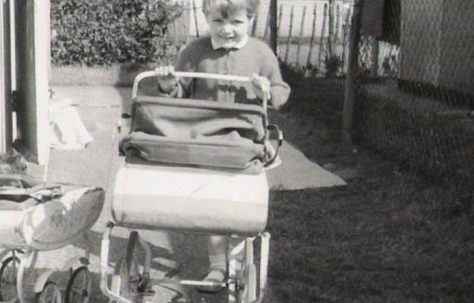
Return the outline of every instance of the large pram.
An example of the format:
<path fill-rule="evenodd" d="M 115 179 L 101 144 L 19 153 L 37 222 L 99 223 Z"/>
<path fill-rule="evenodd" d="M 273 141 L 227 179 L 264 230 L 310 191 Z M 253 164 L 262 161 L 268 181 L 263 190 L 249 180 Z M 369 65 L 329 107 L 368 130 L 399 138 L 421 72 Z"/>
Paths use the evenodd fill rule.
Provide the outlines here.
<path fill-rule="evenodd" d="M 265 294 L 269 249 L 270 234 L 265 231 L 268 214 L 268 185 L 265 170 L 275 159 L 282 140 L 280 132 L 276 126 L 267 124 L 267 101 L 263 100 L 262 105 L 238 104 L 229 104 L 212 101 L 143 96 L 138 95 L 139 84 L 143 79 L 156 76 L 153 70 L 139 74 L 135 79 L 132 94 L 131 128 L 121 141 L 120 148 L 125 160 L 116 173 L 112 202 L 113 222 L 109 222 L 103 236 L 101 252 L 101 288 L 103 293 L 113 300 L 119 302 L 152 302 L 156 298 L 151 285 L 176 283 L 183 286 L 218 286 L 228 289 L 229 302 L 260 302 Z M 134 230 L 130 234 L 125 255 L 117 264 L 118 279 L 109 286 L 110 274 L 108 270 L 110 238 L 114 225 L 131 229 L 161 230 L 176 230 L 186 232 L 225 235 L 231 237 L 241 237 L 243 241 L 228 251 L 228 279 L 223 283 L 188 280 L 154 279 L 150 277 L 151 249 L 149 244 Z M 180 77 L 207 78 L 219 80 L 249 82 L 247 77 L 177 72 Z M 278 143 L 275 149 L 270 148 L 269 139 L 271 133 Z M 135 256 L 139 249 L 146 256 L 140 259 Z M 260 251 L 255 253 L 253 246 L 259 244 Z M 254 261 L 254 255 L 260 259 Z"/>
<path fill-rule="evenodd" d="M 88 270 L 90 248 L 86 249 L 84 254 L 79 256 L 72 256 L 64 262 L 64 268 L 70 271 L 66 280 L 55 273 L 54 269 L 45 269 L 40 273 L 34 268 L 39 252 L 59 249 L 76 242 L 86 237 L 86 233 L 96 221 L 100 214 L 104 200 L 104 193 L 102 189 L 94 187 L 59 184 L 45 184 L 21 175 L 0 175 L 0 302 L 28 302 L 34 297 L 37 302 L 61 303 L 65 288 L 65 302 L 76 302 L 85 303 L 89 301 L 91 293 L 91 277 Z"/>

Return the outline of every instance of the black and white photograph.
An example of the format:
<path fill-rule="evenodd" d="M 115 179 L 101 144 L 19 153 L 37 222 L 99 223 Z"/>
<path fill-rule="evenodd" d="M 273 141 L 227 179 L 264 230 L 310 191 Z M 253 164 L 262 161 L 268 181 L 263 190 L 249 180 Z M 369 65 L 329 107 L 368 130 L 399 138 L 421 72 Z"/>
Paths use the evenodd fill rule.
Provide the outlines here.
<path fill-rule="evenodd" d="M 1 0 L 0 5 L 0 303 L 473 303 L 474 295 L 474 0 Z"/>

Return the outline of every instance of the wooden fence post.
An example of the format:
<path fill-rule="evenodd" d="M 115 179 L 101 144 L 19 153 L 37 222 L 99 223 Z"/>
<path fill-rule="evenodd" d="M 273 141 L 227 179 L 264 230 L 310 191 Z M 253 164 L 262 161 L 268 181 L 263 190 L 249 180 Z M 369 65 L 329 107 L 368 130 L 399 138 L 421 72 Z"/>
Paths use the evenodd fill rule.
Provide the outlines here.
<path fill-rule="evenodd" d="M 289 51 L 291 44 L 292 32 L 292 28 L 294 13 L 294 5 L 292 5 L 291 8 L 290 17 L 290 21 L 289 28 L 288 37 L 286 45 L 286 50 L 284 60 L 284 62 L 288 62 Z"/>
<path fill-rule="evenodd" d="M 306 62 L 307 67 L 310 67 L 311 65 L 311 59 L 313 50 L 315 31 L 316 27 L 317 11 L 317 7 L 316 2 L 314 5 L 313 14 L 312 29 L 310 41 L 309 46 L 309 50 L 307 60 L 307 64 Z"/>
<path fill-rule="evenodd" d="M 299 57 L 300 57 L 302 37 L 304 33 L 304 24 L 306 12 L 306 6 L 304 6 L 303 9 L 301 21 L 300 31 L 299 36 L 297 47 L 296 62 L 296 66 L 299 66 Z"/>
<path fill-rule="evenodd" d="M 323 19 L 321 32 L 319 42 L 318 61 L 319 66 L 323 65 L 322 64 L 322 57 L 324 41 L 323 37 L 324 37 L 326 25 L 327 16 L 327 12 L 328 8 L 327 4 L 324 4 Z"/>
<path fill-rule="evenodd" d="M 333 48 L 334 42 L 334 0 L 329 0 L 328 11 L 328 31 L 327 46 L 327 50 L 328 58 L 332 58 L 334 51 L 334 46 Z"/>
<path fill-rule="evenodd" d="M 264 42 L 265 41 L 267 41 L 267 39 L 269 32 L 271 19 L 271 5 L 269 5 L 269 8 L 266 20 L 265 21 L 263 37 Z M 269 44 L 272 49 L 272 41 L 269 41 Z"/>
<path fill-rule="evenodd" d="M 344 96 L 344 100 L 342 116 L 342 141 L 350 148 L 352 148 L 353 142 L 352 137 L 352 133 L 354 105 L 356 96 L 356 77 L 358 66 L 359 44 L 360 37 L 361 13 L 363 0 L 355 0 L 353 6 L 353 12 L 348 42 L 349 44 L 348 65 Z"/>
<path fill-rule="evenodd" d="M 257 28 L 259 16 L 258 10 L 254 18 L 253 23 L 251 36 L 255 37 L 256 35 Z"/>
<path fill-rule="evenodd" d="M 192 7 L 194 16 L 195 26 L 196 33 L 196 37 L 199 37 L 198 21 L 197 18 L 197 11 L 195 1 L 193 0 L 192 3 Z"/>
<path fill-rule="evenodd" d="M 283 5 L 281 4 L 279 6 L 278 17 L 278 21 L 277 28 L 279 34 L 279 32 L 281 27 L 282 17 L 283 9 Z"/>
<path fill-rule="evenodd" d="M 335 27 L 334 40 L 335 46 L 336 48 L 339 43 L 340 26 L 340 6 L 338 3 L 336 6 L 336 16 Z"/>

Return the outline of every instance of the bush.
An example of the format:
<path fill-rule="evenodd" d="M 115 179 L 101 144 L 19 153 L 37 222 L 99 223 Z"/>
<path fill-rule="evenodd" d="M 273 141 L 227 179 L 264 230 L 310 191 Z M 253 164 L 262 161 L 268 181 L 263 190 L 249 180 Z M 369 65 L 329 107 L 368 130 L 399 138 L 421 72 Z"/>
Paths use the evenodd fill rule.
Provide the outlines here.
<path fill-rule="evenodd" d="M 51 47 L 52 63 L 57 66 L 71 65 L 104 66 L 120 63 L 150 63 L 163 62 L 174 56 L 178 50 L 166 37 L 167 28 L 182 12 L 182 6 L 166 0 L 57 0 L 51 2 L 51 24 L 53 35 Z"/>

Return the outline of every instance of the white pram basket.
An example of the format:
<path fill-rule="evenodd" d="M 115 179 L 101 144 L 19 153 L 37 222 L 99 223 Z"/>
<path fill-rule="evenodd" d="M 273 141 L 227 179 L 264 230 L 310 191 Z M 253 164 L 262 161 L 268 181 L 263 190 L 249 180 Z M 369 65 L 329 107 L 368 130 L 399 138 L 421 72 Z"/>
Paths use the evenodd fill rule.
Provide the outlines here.
<path fill-rule="evenodd" d="M 110 222 L 103 237 L 101 259 L 101 289 L 107 296 L 120 302 L 132 302 L 153 297 L 150 284 L 150 250 L 146 242 L 139 238 L 137 232 L 133 231 L 129 239 L 128 251 L 139 243 L 147 255 L 138 274 L 138 286 L 121 287 L 111 290 L 108 284 L 107 271 L 109 238 L 114 225 L 129 228 L 156 230 L 171 230 L 244 237 L 245 255 L 242 266 L 229 266 L 229 276 L 227 282 L 218 285 L 229 289 L 229 301 L 248 302 L 260 301 L 263 297 L 266 284 L 269 242 L 270 235 L 265 232 L 268 215 L 268 184 L 264 167 L 275 159 L 276 154 L 268 151 L 269 129 L 279 131 L 276 127 L 267 125 L 266 101 L 261 105 L 237 104 L 224 104 L 213 101 L 137 96 L 138 85 L 142 79 L 155 76 L 153 72 L 145 72 L 136 77 L 132 94 L 131 130 L 121 142 L 121 152 L 126 155 L 115 177 L 112 204 L 112 214 L 114 222 Z M 131 258 L 127 252 L 119 271 L 121 284 L 135 280 L 130 275 Z M 195 73 L 176 73 L 180 76 L 200 77 L 249 82 L 249 78 Z M 259 281 L 257 284 L 257 272 L 253 259 L 253 243 L 256 238 L 261 238 Z M 180 280 L 180 285 L 208 285 L 214 282 Z"/>

